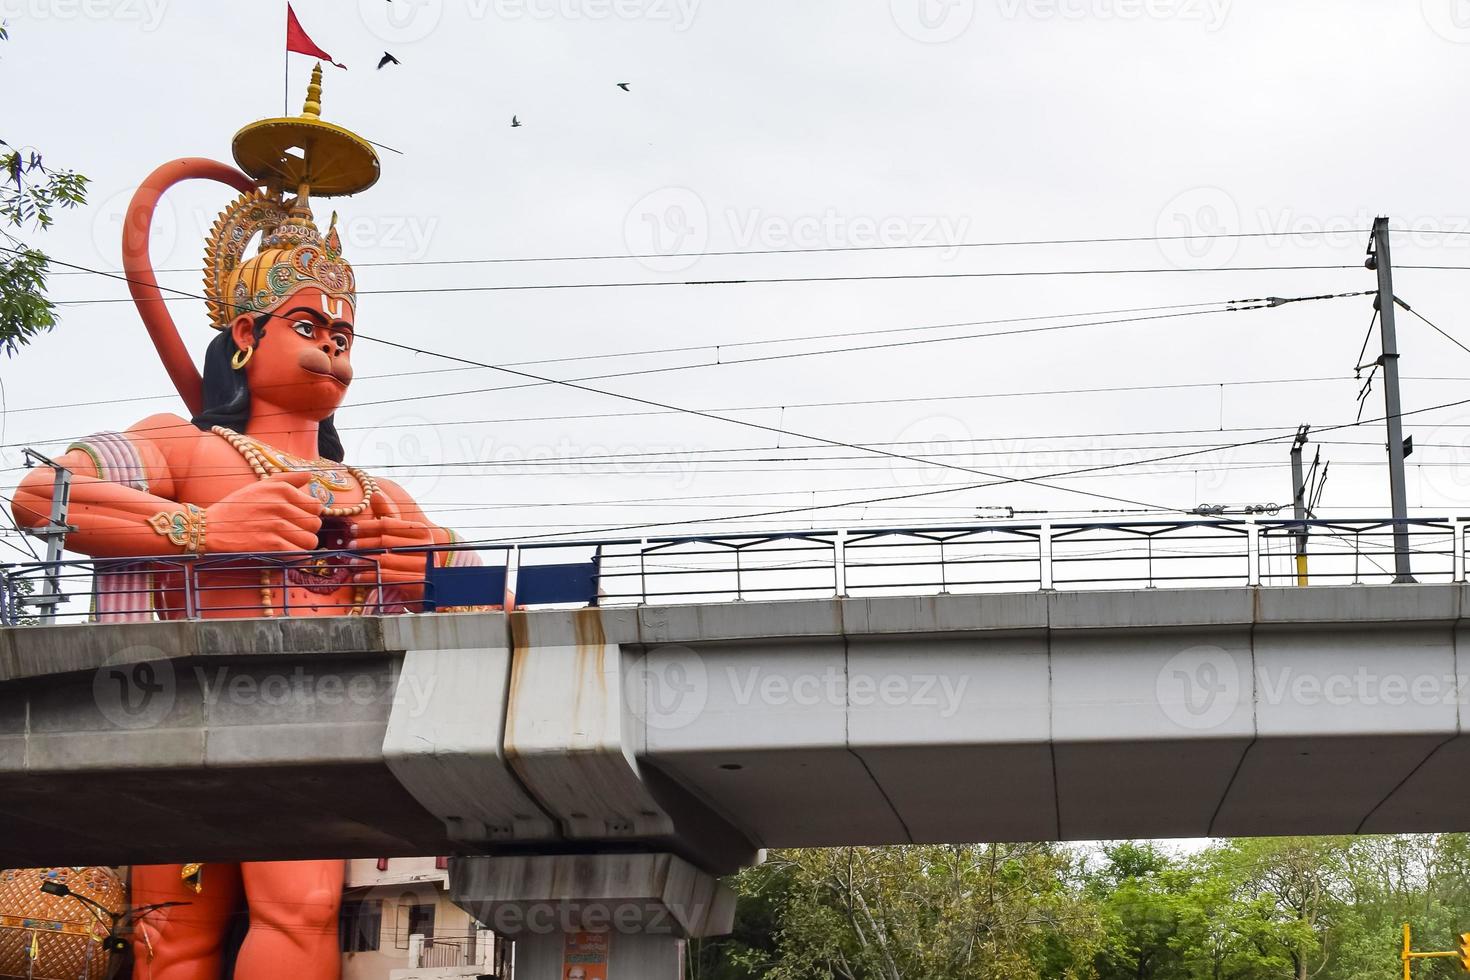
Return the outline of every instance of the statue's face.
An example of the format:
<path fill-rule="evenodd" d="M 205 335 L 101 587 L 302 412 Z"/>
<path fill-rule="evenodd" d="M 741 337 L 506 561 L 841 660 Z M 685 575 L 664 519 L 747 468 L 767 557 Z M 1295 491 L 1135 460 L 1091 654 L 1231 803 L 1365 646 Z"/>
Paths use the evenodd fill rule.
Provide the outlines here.
<path fill-rule="evenodd" d="M 272 313 L 258 342 L 254 336 L 256 316 L 241 316 L 230 326 L 235 344 L 242 349 L 256 347 L 244 369 L 251 394 L 290 412 L 299 412 L 318 421 L 332 415 L 343 400 L 352 378 L 353 307 L 344 300 L 330 296 L 316 286 L 306 286 L 289 295 Z"/>

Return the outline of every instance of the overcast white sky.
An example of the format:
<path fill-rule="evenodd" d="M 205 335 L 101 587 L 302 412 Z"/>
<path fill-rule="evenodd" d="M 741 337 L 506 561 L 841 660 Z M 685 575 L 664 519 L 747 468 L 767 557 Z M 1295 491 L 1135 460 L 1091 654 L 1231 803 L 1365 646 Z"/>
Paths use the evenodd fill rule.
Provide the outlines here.
<path fill-rule="evenodd" d="M 380 184 L 355 199 L 316 202 L 320 221 L 338 209 L 361 290 L 361 331 L 495 364 L 707 344 L 682 353 L 527 366 L 558 379 L 714 361 L 753 356 L 1008 329 L 1005 324 L 733 348 L 733 344 L 826 334 L 1372 288 L 1360 261 L 1373 214 L 1395 217 L 1397 264 L 1470 265 L 1470 236 L 1410 235 L 1407 228 L 1470 232 L 1463 100 L 1470 74 L 1470 3 L 1460 0 L 805 0 L 295 0 L 302 25 L 349 70 L 327 69 L 324 115 L 388 146 Z M 694 369 L 591 382 L 619 393 L 728 414 L 799 432 L 890 448 L 1011 475 L 1030 475 L 1353 421 L 1358 411 L 1353 371 L 1372 308 L 1362 299 Z M 475 539 L 711 518 L 726 528 L 960 522 L 1005 506 L 1070 514 L 1115 503 L 1020 485 L 740 523 L 743 514 L 976 482 L 982 478 L 833 449 L 721 422 L 647 411 L 636 403 L 552 387 L 447 396 L 518 381 L 489 370 L 403 375 L 455 365 L 362 342 L 354 352 L 359 378 L 339 418 L 350 461 L 401 480 L 446 524 Z M 34 240 L 59 260 L 117 269 L 121 213 L 136 184 L 156 165 L 183 155 L 226 159 L 239 126 L 282 109 L 282 0 L 0 0 L 12 37 L 0 52 L 7 103 L 2 137 L 92 177 L 91 203 Z M 21 443 L 59 451 L 70 437 L 180 408 L 129 303 L 65 306 L 62 326 L 1 366 L 6 398 L 0 489 L 13 487 Z M 1070 486 L 1169 507 L 1289 501 L 1288 441 L 1066 481 Z M 1436 514 L 1470 511 L 1470 405 L 1411 417 L 1410 504 Z M 449 292 L 434 288 L 799 277 L 1344 264 L 1348 269 Z M 1383 434 L 1380 425 L 1328 434 L 1327 514 L 1387 513 Z M 174 189 L 160 213 L 153 254 L 168 286 L 197 291 L 203 233 L 231 192 L 200 184 Z M 1470 397 L 1470 356 L 1404 313 L 1399 319 L 1407 410 Z M 1337 233 L 1270 239 L 693 257 L 690 252 L 1316 230 Z M 1397 293 L 1470 344 L 1469 272 L 1400 270 Z M 63 301 L 125 297 L 120 282 L 57 274 L 52 297 Z M 200 302 L 174 305 L 188 342 L 201 354 L 211 335 Z M 700 455 L 510 467 L 520 459 L 673 452 Z M 401 263 L 597 255 L 615 260 L 436 265 Z M 292 56 L 290 110 L 298 112 L 311 59 Z M 971 397 L 1137 385 L 1196 386 L 1127 392 Z M 1382 415 L 1377 384 L 1363 416 Z M 402 65 L 372 69 L 385 50 Z"/>

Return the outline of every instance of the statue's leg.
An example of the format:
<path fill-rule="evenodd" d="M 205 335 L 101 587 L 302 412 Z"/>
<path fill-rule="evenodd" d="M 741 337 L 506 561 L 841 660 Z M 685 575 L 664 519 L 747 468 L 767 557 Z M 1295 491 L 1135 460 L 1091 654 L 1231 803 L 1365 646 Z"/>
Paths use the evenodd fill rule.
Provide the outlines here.
<path fill-rule="evenodd" d="M 141 916 L 133 936 L 134 980 L 221 980 L 223 947 L 231 916 L 241 910 L 241 882 L 238 864 L 208 863 L 203 870 L 203 891 L 196 894 L 180 877 L 181 865 L 133 866 L 131 878 L 131 903 L 134 908 L 161 902 L 184 902 L 189 904 L 162 909 Z"/>
<path fill-rule="evenodd" d="M 339 914 L 346 863 L 341 861 L 250 862 L 241 866 L 251 925 L 238 956 L 234 973 L 235 980 L 277 980 L 286 976 L 296 980 L 336 980 L 340 977 Z"/>

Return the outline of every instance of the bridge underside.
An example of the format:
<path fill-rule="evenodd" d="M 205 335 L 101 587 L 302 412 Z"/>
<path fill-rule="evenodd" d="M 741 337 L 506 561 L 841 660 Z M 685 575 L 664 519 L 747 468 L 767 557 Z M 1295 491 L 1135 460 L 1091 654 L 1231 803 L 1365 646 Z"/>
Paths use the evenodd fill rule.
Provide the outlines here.
<path fill-rule="evenodd" d="M 1470 830 L 1470 810 L 1456 786 L 1470 759 L 1462 724 L 1465 586 L 1405 585 L 915 597 L 387 618 L 35 627 L 0 631 L 0 865 L 29 865 L 459 853 L 671 851 L 716 874 L 735 869 L 769 846 Z"/>

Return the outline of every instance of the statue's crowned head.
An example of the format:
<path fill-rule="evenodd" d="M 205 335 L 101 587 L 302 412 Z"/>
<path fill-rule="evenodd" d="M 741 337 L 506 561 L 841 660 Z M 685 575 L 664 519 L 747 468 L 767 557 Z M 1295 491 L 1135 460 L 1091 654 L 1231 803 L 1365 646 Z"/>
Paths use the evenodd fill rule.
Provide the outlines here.
<path fill-rule="evenodd" d="M 314 68 L 301 116 L 264 119 L 240 129 L 233 141 L 235 160 L 263 189 L 242 195 L 220 215 L 210 234 L 205 257 L 205 289 L 212 325 L 225 330 L 241 315 L 273 314 L 295 291 L 311 285 L 355 312 L 355 281 L 351 267 L 343 258 L 334 214 L 325 236 L 318 229 L 311 210 L 311 196 L 325 197 L 357 193 L 376 182 L 380 166 L 373 146 L 351 131 L 321 119 L 321 65 Z M 245 253 L 257 235 L 260 239 L 257 254 L 248 257 Z"/>
<path fill-rule="evenodd" d="M 356 284 L 352 268 L 342 255 L 335 212 L 325 234 L 316 226 L 310 198 L 352 194 L 372 186 L 380 166 L 373 147 L 353 132 L 320 119 L 321 71 L 319 64 L 313 73 L 302 115 L 261 120 L 242 128 L 232 142 L 237 165 L 258 185 L 232 202 L 214 223 L 205 251 L 204 288 L 211 324 L 220 333 L 206 355 L 202 381 L 203 409 L 194 419 L 202 427 L 219 424 L 238 429 L 248 418 L 252 397 L 268 399 L 274 409 L 323 422 L 323 454 L 336 439 L 329 422 L 352 380 L 351 351 L 356 314 Z"/>

